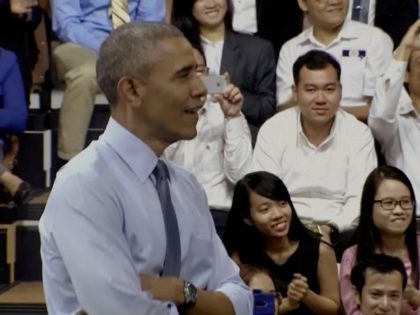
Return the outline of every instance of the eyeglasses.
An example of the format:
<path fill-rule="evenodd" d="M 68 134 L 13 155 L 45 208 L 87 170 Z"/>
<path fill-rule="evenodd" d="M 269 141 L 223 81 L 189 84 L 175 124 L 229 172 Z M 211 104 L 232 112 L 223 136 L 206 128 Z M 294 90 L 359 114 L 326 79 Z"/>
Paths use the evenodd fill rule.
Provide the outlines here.
<path fill-rule="evenodd" d="M 200 76 L 201 75 L 207 75 L 209 72 L 209 68 L 204 65 L 197 65 L 196 68 L 196 74 Z"/>
<path fill-rule="evenodd" d="M 413 200 L 409 199 L 396 200 L 392 199 L 384 199 L 380 200 L 374 200 L 375 203 L 380 203 L 380 205 L 383 209 L 388 210 L 394 210 L 398 204 L 403 210 L 412 210 L 414 207 L 415 203 Z"/>

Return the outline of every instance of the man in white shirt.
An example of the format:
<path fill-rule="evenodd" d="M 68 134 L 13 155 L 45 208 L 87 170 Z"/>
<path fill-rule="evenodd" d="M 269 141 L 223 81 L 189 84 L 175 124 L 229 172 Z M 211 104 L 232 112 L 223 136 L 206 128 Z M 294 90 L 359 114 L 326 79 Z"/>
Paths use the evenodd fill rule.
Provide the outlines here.
<path fill-rule="evenodd" d="M 294 86 L 293 91 L 294 100 L 298 105 L 276 114 L 261 127 L 254 151 L 253 161 L 255 169 L 269 171 L 280 177 L 288 188 L 300 219 L 307 225 L 317 225 L 324 235 L 328 236 L 331 232 L 351 230 L 359 217 L 360 198 L 363 184 L 370 171 L 376 167 L 377 162 L 373 139 L 369 128 L 339 107 L 342 91 L 340 80 L 340 65 L 333 57 L 324 51 L 312 50 L 299 57 L 293 65 Z"/>
<path fill-rule="evenodd" d="M 252 150 L 250 130 L 244 116 L 241 112 L 243 97 L 239 89 L 230 83 L 225 89 L 224 94 L 208 95 L 207 100 L 203 108 L 198 111 L 199 117 L 197 125 L 197 135 L 194 139 L 178 141 L 170 146 L 165 150 L 165 156 L 176 163 L 183 166 L 194 174 L 203 186 L 206 193 L 209 205 L 219 236 L 222 237 L 227 218 L 228 212 L 231 206 L 234 185 L 246 172 L 249 168 L 252 160 Z M 197 74 L 201 75 L 206 67 L 203 55 L 198 50 L 194 49 L 194 54 L 197 64 Z"/>
<path fill-rule="evenodd" d="M 385 74 L 378 82 L 374 99 L 372 105 L 368 122 L 375 137 L 379 142 L 387 163 L 400 168 L 405 172 L 412 182 L 416 196 L 420 198 L 420 75 L 420 41 L 419 37 L 420 27 L 420 19 L 413 24 L 404 37 L 400 45 L 395 52 L 394 59 Z M 405 79 L 407 83 L 407 90 L 403 86 Z"/>
<path fill-rule="evenodd" d="M 333 55 L 340 63 L 343 72 L 342 81 L 342 95 L 341 106 L 347 111 L 353 114 L 359 119 L 366 121 L 370 103 L 374 93 L 376 79 L 384 73 L 392 58 L 393 45 L 391 39 L 383 31 L 365 24 L 346 19 L 348 8 L 348 0 L 329 1 L 325 0 L 298 0 L 300 8 L 306 13 L 312 26 L 304 31 L 299 35 L 284 44 L 280 52 L 276 73 L 277 83 L 277 103 L 281 110 L 295 104 L 292 98 L 292 87 L 293 83 L 292 66 L 295 60 L 301 55 L 312 49 L 324 50 Z"/>

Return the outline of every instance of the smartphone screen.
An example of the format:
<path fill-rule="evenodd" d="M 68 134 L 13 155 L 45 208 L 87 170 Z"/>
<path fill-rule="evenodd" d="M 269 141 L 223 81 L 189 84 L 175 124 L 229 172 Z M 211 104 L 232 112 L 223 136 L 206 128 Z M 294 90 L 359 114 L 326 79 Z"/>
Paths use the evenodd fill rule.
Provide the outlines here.
<path fill-rule="evenodd" d="M 253 297 L 254 295 L 254 304 L 253 315 L 275 315 L 275 295 L 272 293 L 262 293 L 258 290 L 254 290 Z"/>

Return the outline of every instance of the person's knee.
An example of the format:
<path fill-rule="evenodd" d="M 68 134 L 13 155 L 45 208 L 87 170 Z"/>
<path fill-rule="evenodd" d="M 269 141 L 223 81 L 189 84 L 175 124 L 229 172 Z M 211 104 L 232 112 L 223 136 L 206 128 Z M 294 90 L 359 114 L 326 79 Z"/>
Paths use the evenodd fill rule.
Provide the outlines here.
<path fill-rule="evenodd" d="M 87 86 L 96 86 L 96 61 L 97 57 L 96 53 L 76 44 L 70 43 L 64 43 L 57 46 L 52 53 L 52 60 L 58 79 L 67 85 L 72 84 L 84 84 Z"/>
<path fill-rule="evenodd" d="M 66 87 L 73 86 L 77 86 L 83 88 L 96 90 L 97 85 L 95 64 L 89 63 L 85 63 L 81 65 L 72 69 L 66 73 L 65 77 L 65 81 Z"/>

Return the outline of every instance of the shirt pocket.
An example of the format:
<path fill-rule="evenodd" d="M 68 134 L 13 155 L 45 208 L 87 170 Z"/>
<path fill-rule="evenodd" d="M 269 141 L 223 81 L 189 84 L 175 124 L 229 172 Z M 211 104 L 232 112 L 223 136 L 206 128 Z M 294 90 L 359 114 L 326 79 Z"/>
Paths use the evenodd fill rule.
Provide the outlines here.
<path fill-rule="evenodd" d="M 366 64 L 366 50 L 362 49 L 356 49 L 343 49 L 340 63 L 341 67 L 341 81 L 343 88 L 343 98 L 357 99 L 363 97 L 364 83 L 365 83 L 364 76 Z"/>

